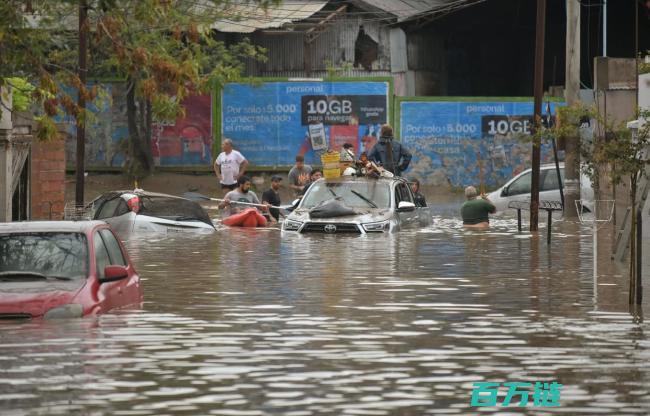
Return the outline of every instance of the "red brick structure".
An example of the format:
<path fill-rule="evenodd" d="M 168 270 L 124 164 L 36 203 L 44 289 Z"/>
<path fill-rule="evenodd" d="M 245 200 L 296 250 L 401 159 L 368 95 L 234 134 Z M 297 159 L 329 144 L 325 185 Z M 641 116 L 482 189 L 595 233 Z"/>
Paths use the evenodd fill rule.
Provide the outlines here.
<path fill-rule="evenodd" d="M 34 138 L 31 151 L 31 220 L 58 220 L 63 219 L 65 200 L 65 149 L 63 138 L 46 142 L 40 142 Z"/>

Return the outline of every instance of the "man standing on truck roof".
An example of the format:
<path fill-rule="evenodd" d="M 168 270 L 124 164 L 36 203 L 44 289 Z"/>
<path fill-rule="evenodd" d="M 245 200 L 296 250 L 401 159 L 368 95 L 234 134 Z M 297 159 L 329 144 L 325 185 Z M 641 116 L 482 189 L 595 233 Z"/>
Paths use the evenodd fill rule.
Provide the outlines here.
<path fill-rule="evenodd" d="M 378 164 L 381 164 L 384 169 L 392 173 L 396 176 L 400 176 L 409 166 L 412 156 L 402 144 L 394 140 L 392 127 L 386 124 L 381 127 L 381 133 L 379 141 L 373 146 L 368 155 L 369 160 Z"/>

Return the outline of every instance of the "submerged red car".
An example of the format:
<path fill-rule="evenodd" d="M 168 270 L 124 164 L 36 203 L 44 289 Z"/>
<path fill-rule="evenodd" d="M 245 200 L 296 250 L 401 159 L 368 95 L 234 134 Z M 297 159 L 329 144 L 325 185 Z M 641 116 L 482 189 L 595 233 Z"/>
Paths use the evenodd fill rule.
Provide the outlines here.
<path fill-rule="evenodd" d="M 69 318 L 100 314 L 115 308 L 138 304 L 142 301 L 142 290 L 139 277 L 132 264 L 125 249 L 107 224 L 101 221 L 44 221 L 31 222 L 0 223 L 0 319 L 43 318 Z"/>

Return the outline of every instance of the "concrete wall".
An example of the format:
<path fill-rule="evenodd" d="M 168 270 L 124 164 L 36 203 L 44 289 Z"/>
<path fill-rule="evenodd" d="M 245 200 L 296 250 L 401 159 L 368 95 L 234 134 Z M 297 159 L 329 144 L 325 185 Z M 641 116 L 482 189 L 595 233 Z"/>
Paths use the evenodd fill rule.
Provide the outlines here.
<path fill-rule="evenodd" d="M 650 111 L 650 73 L 646 73 L 639 76 L 639 107 L 648 111 Z M 649 58 L 645 58 L 649 60 Z"/>
<path fill-rule="evenodd" d="M 645 279 L 644 286 L 648 287 L 648 278 L 650 278 L 650 198 L 648 198 L 642 208 L 643 232 L 642 230 L 643 240 L 643 254 L 642 267 L 644 279 Z M 639 108 L 650 111 L 650 73 L 640 75 L 638 83 L 639 87 L 638 96 Z M 646 61 L 650 60 L 650 57 L 646 57 Z M 649 121 L 645 120 L 645 124 Z"/>
<path fill-rule="evenodd" d="M 12 107 L 12 94 L 10 93 L 10 89 L 4 87 L 0 87 L 0 103 L 1 101 L 0 110 L 0 129 L 6 130 L 10 130 L 12 127 L 11 111 L 10 110 Z"/>

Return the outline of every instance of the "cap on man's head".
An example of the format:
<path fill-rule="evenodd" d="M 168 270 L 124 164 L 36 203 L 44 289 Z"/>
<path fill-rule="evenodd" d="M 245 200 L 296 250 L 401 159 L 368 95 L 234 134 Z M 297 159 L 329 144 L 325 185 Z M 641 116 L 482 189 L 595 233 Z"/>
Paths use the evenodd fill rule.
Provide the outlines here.
<path fill-rule="evenodd" d="M 273 176 L 272 174 L 271 181 L 281 181 L 283 180 L 282 176 L 275 174 Z"/>

